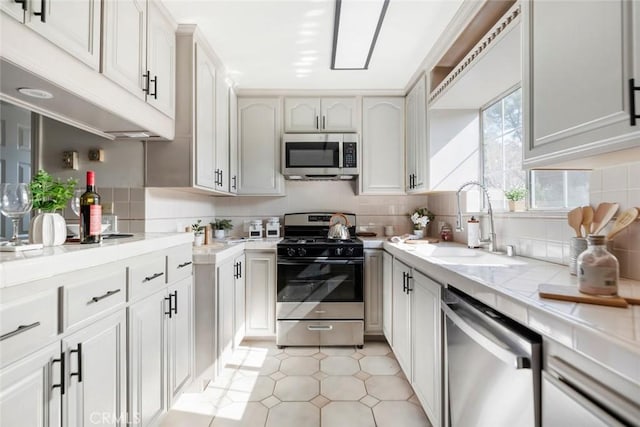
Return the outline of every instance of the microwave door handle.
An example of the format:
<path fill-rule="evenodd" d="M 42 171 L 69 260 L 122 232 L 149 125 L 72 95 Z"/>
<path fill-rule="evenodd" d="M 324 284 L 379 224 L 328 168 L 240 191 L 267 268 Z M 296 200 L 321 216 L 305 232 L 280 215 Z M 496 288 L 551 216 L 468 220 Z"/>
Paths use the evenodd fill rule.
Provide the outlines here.
<path fill-rule="evenodd" d="M 342 138 L 340 138 L 339 145 L 339 156 L 338 160 L 339 162 L 338 166 L 341 170 L 343 167 L 343 158 L 344 154 L 343 149 L 343 143 Z"/>

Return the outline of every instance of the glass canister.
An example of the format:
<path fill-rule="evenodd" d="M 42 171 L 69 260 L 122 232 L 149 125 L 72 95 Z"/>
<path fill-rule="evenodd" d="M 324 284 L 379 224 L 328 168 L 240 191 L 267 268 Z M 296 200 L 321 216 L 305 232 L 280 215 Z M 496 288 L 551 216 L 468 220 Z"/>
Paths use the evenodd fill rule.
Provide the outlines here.
<path fill-rule="evenodd" d="M 579 290 L 584 293 L 598 295 L 617 295 L 619 275 L 619 263 L 615 256 L 608 251 L 606 245 L 606 237 L 602 235 L 589 235 L 587 238 L 587 249 L 578 256 L 576 264 Z"/>
<path fill-rule="evenodd" d="M 573 275 L 577 275 L 577 259 L 581 253 L 587 249 L 587 239 L 582 237 L 571 237 L 570 244 L 569 272 Z"/>

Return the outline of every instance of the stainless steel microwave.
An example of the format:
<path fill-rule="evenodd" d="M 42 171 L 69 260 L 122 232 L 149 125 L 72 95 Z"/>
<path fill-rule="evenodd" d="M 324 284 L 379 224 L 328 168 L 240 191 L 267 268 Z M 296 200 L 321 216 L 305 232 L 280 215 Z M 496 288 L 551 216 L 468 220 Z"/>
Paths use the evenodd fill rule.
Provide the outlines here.
<path fill-rule="evenodd" d="M 336 134 L 294 134 L 286 133 L 283 137 L 282 162 L 282 173 L 286 179 L 297 180 L 337 180 L 342 179 L 346 180 L 355 178 L 359 174 L 358 161 L 359 150 L 358 145 L 358 135 L 354 133 Z"/>

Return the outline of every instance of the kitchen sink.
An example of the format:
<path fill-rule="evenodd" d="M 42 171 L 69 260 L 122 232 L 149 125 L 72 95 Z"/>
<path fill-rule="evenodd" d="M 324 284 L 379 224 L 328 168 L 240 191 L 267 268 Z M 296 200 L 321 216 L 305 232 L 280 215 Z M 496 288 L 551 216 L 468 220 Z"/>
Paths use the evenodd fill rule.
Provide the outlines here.
<path fill-rule="evenodd" d="M 521 260 L 501 254 L 488 252 L 480 249 L 472 249 L 464 247 L 452 246 L 424 245 L 419 245 L 413 252 L 417 255 L 425 258 L 432 262 L 440 264 L 459 265 L 507 266 L 514 265 L 523 265 L 527 264 Z"/>

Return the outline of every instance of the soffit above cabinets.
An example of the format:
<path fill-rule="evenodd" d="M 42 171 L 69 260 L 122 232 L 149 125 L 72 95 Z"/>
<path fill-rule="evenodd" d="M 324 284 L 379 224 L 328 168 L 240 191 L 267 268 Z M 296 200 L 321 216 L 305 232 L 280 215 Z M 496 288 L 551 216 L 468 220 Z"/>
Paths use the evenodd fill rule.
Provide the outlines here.
<path fill-rule="evenodd" d="M 162 0 L 178 23 L 196 23 L 229 72 L 229 76 L 240 89 L 321 90 L 390 90 L 404 89 L 412 76 L 448 25 L 462 4 L 462 0 L 390 0 L 368 70 L 330 70 L 334 19 L 335 0 L 294 1 L 274 0 L 216 0 L 212 1 L 190 0 Z"/>

